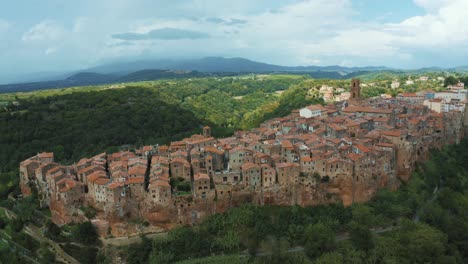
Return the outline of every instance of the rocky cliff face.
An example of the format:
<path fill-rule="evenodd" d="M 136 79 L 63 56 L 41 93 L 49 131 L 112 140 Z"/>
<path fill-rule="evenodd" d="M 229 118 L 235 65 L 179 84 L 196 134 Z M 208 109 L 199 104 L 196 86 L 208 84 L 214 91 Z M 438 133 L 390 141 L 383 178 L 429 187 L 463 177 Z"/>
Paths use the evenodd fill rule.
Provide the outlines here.
<path fill-rule="evenodd" d="M 51 217 L 53 222 L 59 225 L 67 224 L 72 223 L 79 223 L 85 221 L 86 219 L 83 212 L 78 208 L 71 206 L 66 206 L 59 200 L 51 199 L 50 203 L 49 208 L 51 212 Z"/>

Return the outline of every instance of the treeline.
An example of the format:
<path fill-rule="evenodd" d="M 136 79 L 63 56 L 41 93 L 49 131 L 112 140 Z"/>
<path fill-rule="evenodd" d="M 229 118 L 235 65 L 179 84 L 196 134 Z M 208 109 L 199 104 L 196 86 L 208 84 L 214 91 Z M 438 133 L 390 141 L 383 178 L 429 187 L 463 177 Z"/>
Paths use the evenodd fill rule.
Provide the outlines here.
<path fill-rule="evenodd" d="M 444 81 L 444 86 L 455 85 L 459 82 L 461 82 L 465 84 L 465 86 L 468 85 L 468 76 L 458 76 L 460 77 L 452 76 L 448 76 Z"/>
<path fill-rule="evenodd" d="M 468 152 L 468 140 L 465 139 L 458 145 L 445 148 L 440 151 L 434 151 L 430 160 L 426 164 L 421 164 L 408 183 L 403 185 L 396 191 L 382 190 L 368 203 L 345 208 L 340 205 L 310 207 L 304 208 L 295 206 L 291 207 L 270 206 L 260 207 L 248 205 L 233 209 L 226 213 L 211 216 L 198 226 L 178 228 L 170 231 L 168 237 L 152 240 L 144 239 L 142 244 L 130 246 L 120 254 L 130 263 L 171 263 L 188 259 L 194 259 L 192 263 L 203 263 L 207 256 L 206 263 L 216 255 L 227 255 L 231 263 L 466 263 L 468 259 L 468 215 L 465 210 L 468 206 Z M 238 257 L 235 262 L 231 256 L 240 255 L 246 257 Z M 221 262 L 224 258 L 220 256 L 217 261 Z"/>

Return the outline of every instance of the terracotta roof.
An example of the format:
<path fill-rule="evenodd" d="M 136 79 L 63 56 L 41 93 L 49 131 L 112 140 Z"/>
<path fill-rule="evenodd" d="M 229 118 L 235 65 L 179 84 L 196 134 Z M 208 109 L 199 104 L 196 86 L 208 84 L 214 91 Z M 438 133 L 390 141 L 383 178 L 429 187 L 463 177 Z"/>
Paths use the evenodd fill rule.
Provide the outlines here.
<path fill-rule="evenodd" d="M 142 149 L 144 151 L 152 151 L 153 147 L 151 146 L 143 146 Z"/>
<path fill-rule="evenodd" d="M 214 140 L 216 140 L 212 137 L 205 137 L 201 136 L 201 138 L 191 136 L 193 137 L 185 139 L 184 139 L 187 144 L 197 144 Z"/>
<path fill-rule="evenodd" d="M 298 164 L 289 162 L 285 162 L 287 163 L 278 163 L 277 162 L 276 167 L 280 169 L 285 168 L 294 167 L 298 166 Z"/>
<path fill-rule="evenodd" d="M 150 184 L 148 188 L 150 189 L 154 187 L 169 187 L 169 188 L 171 187 L 169 181 L 169 180 L 160 179 L 157 179 L 153 180 Z"/>
<path fill-rule="evenodd" d="M 62 170 L 62 167 L 58 166 L 54 167 L 50 169 L 46 172 L 47 175 L 51 175 L 57 172 Z"/>
<path fill-rule="evenodd" d="M 151 161 L 152 165 L 156 164 L 157 163 L 164 163 L 169 164 L 169 159 L 167 157 L 159 156 L 153 156 Z"/>
<path fill-rule="evenodd" d="M 287 140 L 282 140 L 281 143 L 282 147 L 288 149 L 294 149 L 294 148 L 291 142 Z"/>
<path fill-rule="evenodd" d="M 52 158 L 54 157 L 54 153 L 50 152 L 41 152 L 43 153 L 39 153 L 36 155 L 40 158 Z"/>
<path fill-rule="evenodd" d="M 248 170 L 252 168 L 259 168 L 260 166 L 254 163 L 248 162 L 249 163 L 244 163 L 242 166 L 242 170 Z"/>
<path fill-rule="evenodd" d="M 364 155 L 354 153 L 350 153 L 345 156 L 353 161 L 356 161 L 364 157 L 362 156 Z"/>
<path fill-rule="evenodd" d="M 312 111 L 318 111 L 316 110 L 325 111 L 328 109 L 326 109 L 321 105 L 317 104 L 319 105 L 311 105 L 304 108 L 306 108 Z"/>
<path fill-rule="evenodd" d="M 194 175 L 194 179 L 195 181 L 200 180 L 204 180 L 202 179 L 208 180 L 211 178 L 207 175 L 209 174 L 202 173 L 198 173 Z"/>
<path fill-rule="evenodd" d="M 371 150 L 365 146 L 360 144 L 355 144 L 354 147 L 355 147 L 361 151 L 361 152 L 365 152 L 366 153 L 371 152 Z"/>
<path fill-rule="evenodd" d="M 161 151 L 166 151 L 170 148 L 169 147 L 165 145 L 162 145 L 158 147 L 158 150 Z"/>
<path fill-rule="evenodd" d="M 106 186 L 107 189 L 111 189 L 111 190 L 116 188 L 119 187 L 123 186 L 125 184 L 122 182 L 113 182 Z"/>
<path fill-rule="evenodd" d="M 140 175 L 144 176 L 146 172 L 146 167 L 142 166 L 134 166 L 136 167 L 132 167 L 129 169 L 127 174 L 130 175 Z"/>
<path fill-rule="evenodd" d="M 336 138 L 327 138 L 327 141 L 329 141 L 333 143 L 333 144 L 337 144 L 341 142 L 342 141 Z"/>
<path fill-rule="evenodd" d="M 224 153 L 224 151 L 211 146 L 207 146 L 209 147 L 205 147 L 204 151 L 206 152 L 210 152 L 215 153 L 219 155 L 225 154 Z"/>
<path fill-rule="evenodd" d="M 384 142 L 376 144 L 376 146 L 387 147 L 394 147 L 394 145 L 390 143 L 382 143 Z"/>
<path fill-rule="evenodd" d="M 34 160 L 30 159 L 29 159 L 22 161 L 20 164 L 23 166 L 27 166 L 31 164 L 32 163 L 36 163 L 36 165 L 39 165 L 39 161 Z"/>
<path fill-rule="evenodd" d="M 327 159 L 327 164 L 335 163 L 339 162 L 337 163 L 348 163 L 349 165 L 349 161 L 345 161 L 341 159 L 337 158 L 332 158 L 328 160 Z"/>
<path fill-rule="evenodd" d="M 125 184 L 139 184 L 144 183 L 144 177 L 135 177 L 133 178 L 128 178 L 125 180 Z"/>
<path fill-rule="evenodd" d="M 333 123 L 332 124 L 328 124 L 328 127 L 336 131 L 342 131 L 347 129 L 343 127 Z"/>
<path fill-rule="evenodd" d="M 98 185 L 107 185 L 105 184 L 109 183 L 110 179 L 106 178 L 99 178 L 97 179 L 96 179 L 94 183 Z"/>
<path fill-rule="evenodd" d="M 171 163 L 181 163 L 185 166 L 190 166 L 190 165 L 186 159 L 179 158 L 175 158 L 171 160 Z"/>
<path fill-rule="evenodd" d="M 379 122 L 386 123 L 390 120 L 389 119 L 388 117 L 376 117 L 372 118 L 374 122 Z"/>
<path fill-rule="evenodd" d="M 402 131 L 400 130 L 394 130 L 392 131 L 380 131 L 381 134 L 387 136 L 396 137 L 400 137 L 402 135 Z"/>
<path fill-rule="evenodd" d="M 87 176 L 88 183 L 89 182 L 93 182 L 97 180 L 99 178 L 103 178 L 107 177 L 105 172 L 103 171 L 96 171 Z"/>
<path fill-rule="evenodd" d="M 91 159 L 83 158 L 82 160 L 81 158 L 77 164 L 77 166 L 79 166 L 83 165 L 87 163 L 90 163 L 91 161 Z"/>
<path fill-rule="evenodd" d="M 56 183 L 56 185 L 62 185 L 60 184 L 65 183 L 65 186 L 60 189 L 59 188 L 59 192 L 66 192 L 74 188 L 79 185 L 83 185 L 81 183 L 76 181 L 69 178 L 65 178 Z"/>
<path fill-rule="evenodd" d="M 97 170 L 100 170 L 100 167 L 94 166 L 88 166 L 90 167 L 85 167 L 78 171 L 77 173 L 79 174 L 93 172 Z"/>
<path fill-rule="evenodd" d="M 342 111 L 345 112 L 357 112 L 372 113 L 376 113 L 391 114 L 393 110 L 389 109 L 375 108 L 369 107 L 351 106 L 349 106 Z"/>
<path fill-rule="evenodd" d="M 346 118 L 345 123 L 344 125 L 348 127 L 359 126 L 360 124 L 360 123 L 351 119 L 347 119 Z"/>
<path fill-rule="evenodd" d="M 172 141 L 170 144 L 171 148 L 173 146 L 185 146 L 186 144 L 186 142 L 184 141 Z"/>

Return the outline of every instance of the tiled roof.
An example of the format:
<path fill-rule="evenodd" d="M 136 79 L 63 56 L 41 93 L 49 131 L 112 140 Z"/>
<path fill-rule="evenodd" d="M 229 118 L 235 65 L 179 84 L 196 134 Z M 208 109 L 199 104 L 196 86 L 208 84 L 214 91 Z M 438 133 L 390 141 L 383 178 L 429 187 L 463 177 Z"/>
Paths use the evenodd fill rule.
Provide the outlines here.
<path fill-rule="evenodd" d="M 369 107 L 351 106 L 349 106 L 342 111 L 345 112 L 354 112 L 373 113 L 391 114 L 393 110 L 389 109 L 375 108 Z"/>
<path fill-rule="evenodd" d="M 140 184 L 144 183 L 144 177 L 135 177 L 133 178 L 128 178 L 125 180 L 125 184 Z"/>
<path fill-rule="evenodd" d="M 208 180 L 211 178 L 207 175 L 209 174 L 202 173 L 198 173 L 194 175 L 194 179 L 195 181 L 202 180 Z"/>
<path fill-rule="evenodd" d="M 248 162 L 246 164 L 245 162 L 242 166 L 242 170 L 248 170 L 252 168 L 259 168 L 260 166 L 254 163 Z"/>

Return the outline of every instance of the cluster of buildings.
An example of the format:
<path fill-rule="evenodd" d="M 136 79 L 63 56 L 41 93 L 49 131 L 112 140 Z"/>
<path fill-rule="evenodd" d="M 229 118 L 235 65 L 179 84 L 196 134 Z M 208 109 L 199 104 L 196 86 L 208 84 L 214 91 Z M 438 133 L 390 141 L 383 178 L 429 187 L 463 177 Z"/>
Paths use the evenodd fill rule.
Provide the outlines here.
<path fill-rule="evenodd" d="M 322 85 L 319 91 L 320 96 L 323 98 L 324 102 L 328 103 L 333 102 L 338 102 L 345 101 L 349 99 L 351 95 L 350 92 L 345 91 L 345 89 L 340 87 L 336 88 L 331 86 L 326 85 Z"/>
<path fill-rule="evenodd" d="M 403 84 L 406 85 L 412 85 L 416 83 L 414 82 L 426 82 L 431 81 L 438 82 L 442 82 L 446 79 L 444 77 L 440 77 L 440 76 L 433 79 L 431 79 L 427 76 L 419 76 L 418 78 L 414 79 L 410 76 Z M 401 85 L 400 81 L 396 79 L 391 82 L 390 87 L 393 89 L 398 89 Z"/>
<path fill-rule="evenodd" d="M 361 100 L 360 95 L 360 80 L 352 80 L 349 100 L 325 105 L 313 105 L 293 111 L 289 116 L 269 120 L 249 131 L 239 131 L 229 138 L 213 138 L 209 127 L 204 127 L 202 133 L 165 145 L 145 146 L 139 149 L 109 154 L 103 153 L 68 166 L 54 162 L 53 153 L 40 153 L 20 163 L 20 179 L 22 194 L 27 195 L 36 189 L 42 205 L 51 208 L 52 218 L 56 223 L 66 223 L 83 219 L 81 208 L 89 206 L 96 209 L 100 218 L 116 222 L 131 218 L 142 219 L 154 225 L 163 224 L 192 224 L 205 215 L 223 211 L 243 203 L 291 205 L 296 204 L 303 206 L 341 201 L 346 205 L 369 200 L 375 192 L 384 187 L 396 189 L 401 181 L 407 181 L 417 162 L 427 159 L 430 148 L 438 148 L 446 144 L 457 143 L 463 136 L 466 113 L 457 108 L 439 112 L 430 110 L 419 98 L 402 98 Z"/>
<path fill-rule="evenodd" d="M 414 93 L 401 93 L 396 96 L 396 99 L 401 102 L 403 101 L 418 104 L 422 104 L 432 110 L 438 113 L 457 111 L 464 112 L 467 100 L 467 91 L 464 87 L 464 83 L 459 83 L 455 85 L 448 86 L 446 90 L 439 92 L 435 92 L 430 90 L 422 91 Z"/>

